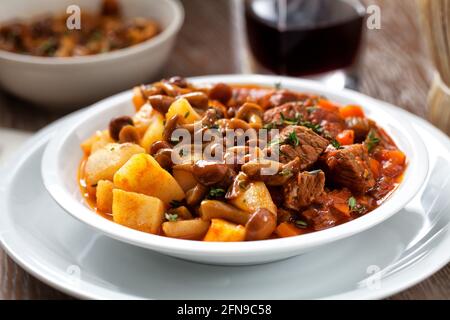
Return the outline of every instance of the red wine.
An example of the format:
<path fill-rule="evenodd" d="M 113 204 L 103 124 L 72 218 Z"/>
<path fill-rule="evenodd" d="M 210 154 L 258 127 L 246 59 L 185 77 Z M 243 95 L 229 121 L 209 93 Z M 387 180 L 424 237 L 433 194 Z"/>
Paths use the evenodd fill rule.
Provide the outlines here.
<path fill-rule="evenodd" d="M 252 53 L 260 64 L 274 73 L 295 76 L 311 75 L 349 67 L 356 61 L 362 36 L 362 29 L 365 11 L 343 0 L 245 0 L 245 16 L 248 40 Z"/>

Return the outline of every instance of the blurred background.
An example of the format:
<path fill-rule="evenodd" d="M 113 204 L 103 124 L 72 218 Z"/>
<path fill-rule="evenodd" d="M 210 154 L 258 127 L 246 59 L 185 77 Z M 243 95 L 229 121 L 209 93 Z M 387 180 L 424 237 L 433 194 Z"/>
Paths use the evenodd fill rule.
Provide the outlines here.
<path fill-rule="evenodd" d="M 366 6 L 374 4 L 381 8 L 381 30 L 368 30 L 364 24 L 360 29 L 363 38 L 359 41 L 358 27 L 350 29 L 355 38 L 354 42 L 361 43 L 359 61 L 356 70 L 350 70 L 356 82 L 350 83 L 350 87 L 374 97 L 397 105 L 421 116 L 426 116 L 426 98 L 433 74 L 433 69 L 424 44 L 423 37 L 419 37 L 419 13 L 415 1 L 407 0 L 365 0 L 361 2 Z M 252 68 L 252 60 L 245 47 L 245 23 L 243 10 L 236 9 L 243 3 L 239 0 L 182 0 L 185 12 L 185 19 L 174 48 L 170 55 L 166 64 L 159 76 L 155 76 L 153 81 L 160 77 L 169 77 L 174 75 L 189 76 L 212 74 L 240 73 L 254 71 L 259 73 L 268 71 L 261 68 Z M 46 111 L 7 93 L 2 90 L 0 94 L 0 127 L 14 128 L 24 130 L 35 131 L 68 112 Z M 299 70 L 298 75 L 304 76 L 309 70 Z M 326 52 L 328 57 L 336 56 L 335 52 Z M 260 42 L 270 48 L 274 47 L 268 43 Z M 356 53 L 350 48 L 349 57 Z M 280 70 L 283 66 L 278 65 L 273 67 Z M 312 57 L 302 57 L 307 60 Z"/>

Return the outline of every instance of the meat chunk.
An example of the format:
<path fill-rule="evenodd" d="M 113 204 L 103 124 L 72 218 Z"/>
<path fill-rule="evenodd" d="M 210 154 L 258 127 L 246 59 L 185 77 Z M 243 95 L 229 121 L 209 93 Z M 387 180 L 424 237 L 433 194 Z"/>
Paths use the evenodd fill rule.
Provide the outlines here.
<path fill-rule="evenodd" d="M 294 119 L 299 117 L 303 117 L 301 118 L 305 120 L 308 115 L 306 108 L 302 102 L 289 102 L 277 107 L 269 109 L 264 113 L 264 123 L 281 123 L 282 118 L 281 113 L 285 119 Z"/>
<path fill-rule="evenodd" d="M 316 199 L 314 203 L 301 213 L 301 214 L 312 228 L 317 231 L 332 227 L 350 220 L 352 219 L 348 205 L 348 200 L 352 195 L 350 191 L 345 188 L 341 190 L 335 190 L 328 193 L 322 193 L 322 195 Z"/>
<path fill-rule="evenodd" d="M 338 111 L 327 110 L 323 108 L 318 107 L 313 109 L 309 112 L 308 120 L 315 124 L 319 124 L 323 128 L 324 134 L 327 134 L 333 138 L 335 138 L 340 132 L 346 128 L 345 121 L 340 115 Z"/>
<path fill-rule="evenodd" d="M 375 185 L 375 180 L 370 169 L 368 150 L 364 145 L 358 144 L 353 145 L 347 146 L 342 149 L 328 151 L 324 156 L 326 165 L 330 174 L 331 178 L 334 182 L 355 192 L 361 194 L 365 193 Z"/>
<path fill-rule="evenodd" d="M 259 102 L 260 105 L 265 109 L 267 109 L 277 107 L 289 102 L 304 100 L 308 97 L 305 95 L 301 95 L 291 91 L 287 90 L 276 90 L 265 95 Z"/>
<path fill-rule="evenodd" d="M 328 145 L 329 144 L 328 140 L 320 136 L 310 129 L 302 126 L 288 126 L 281 131 L 279 139 L 281 143 L 280 148 L 280 162 L 285 163 L 293 160 L 298 156 L 300 159 L 300 170 L 305 170 L 317 161 L 319 157 Z"/>
<path fill-rule="evenodd" d="M 288 184 L 284 186 L 284 201 L 285 207 L 291 209 L 295 210 L 299 210 L 300 208 L 308 206 L 324 192 L 325 179 L 325 175 L 323 171 L 320 170 L 312 172 L 302 172 L 298 174 L 296 178 L 291 180 Z"/>

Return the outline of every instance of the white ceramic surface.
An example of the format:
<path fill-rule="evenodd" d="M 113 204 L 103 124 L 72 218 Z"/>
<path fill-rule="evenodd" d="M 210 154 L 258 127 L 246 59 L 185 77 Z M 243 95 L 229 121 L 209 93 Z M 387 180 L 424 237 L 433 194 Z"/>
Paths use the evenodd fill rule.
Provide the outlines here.
<path fill-rule="evenodd" d="M 0 50 L 0 86 L 18 96 L 49 109 L 62 110 L 85 106 L 100 99 L 154 78 L 163 67 L 168 57 L 184 18 L 184 11 L 178 0 L 127 0 L 119 2 L 123 5 L 125 17 L 133 17 L 140 16 L 155 19 L 161 26 L 163 30 L 159 35 L 140 44 L 124 49 L 102 54 L 82 57 L 55 58 L 37 57 L 12 53 Z M 56 13 L 64 13 L 69 5 L 79 5 L 82 10 L 97 11 L 102 0 L 43 0 L 39 1 L 19 0 L 2 0 L 0 7 L 0 23 L 16 18 L 28 18 L 51 12 Z"/>
<path fill-rule="evenodd" d="M 320 248 L 314 251 L 288 260 L 262 265 L 238 267 L 221 267 L 187 262 L 113 240 L 77 221 L 63 211 L 46 192 L 40 176 L 40 160 L 46 144 L 56 126 L 50 126 L 33 138 L 17 153 L 0 174 L 0 242 L 9 255 L 31 274 L 52 286 L 76 297 L 98 299 L 321 299 L 371 299 L 384 298 L 412 286 L 431 275 L 450 261 L 450 178 L 450 139 L 424 121 L 403 111 L 396 111 L 398 117 L 413 124 L 421 137 L 427 141 L 427 151 L 430 156 L 430 174 L 421 190 L 405 209 L 381 224 L 365 232 Z M 68 122 L 60 123 L 61 126 L 67 126 Z"/>
<path fill-rule="evenodd" d="M 352 91 L 334 91 L 314 82 L 295 79 L 266 76 L 237 76 L 211 76 L 191 79 L 195 83 L 212 83 L 222 81 L 230 83 L 248 83 L 268 85 L 281 81 L 283 87 L 299 91 L 311 92 L 327 96 L 333 100 L 345 104 L 361 104 L 365 109 L 367 116 L 375 120 L 393 137 L 399 148 L 406 153 L 409 163 L 401 185 L 383 205 L 363 217 L 333 228 L 296 237 L 252 242 L 228 243 L 215 243 L 175 239 L 148 234 L 124 227 L 95 214 L 83 200 L 76 182 L 77 171 L 82 154 L 79 144 L 97 130 L 106 128 L 111 117 L 126 114 L 132 115 L 133 109 L 131 102 L 132 93 L 128 92 L 112 97 L 101 102 L 83 112 L 78 119 L 71 124 L 63 127 L 57 132 L 45 151 L 42 164 L 42 174 L 45 186 L 54 199 L 69 213 L 86 224 L 114 238 L 143 247 L 173 256 L 193 261 L 215 264 L 255 264 L 284 259 L 301 254 L 319 246 L 344 238 L 368 229 L 390 217 L 404 207 L 409 200 L 414 196 L 422 185 L 427 173 L 428 165 L 427 152 L 420 138 L 412 127 L 404 122 L 400 122 L 380 105 L 378 101 Z"/>

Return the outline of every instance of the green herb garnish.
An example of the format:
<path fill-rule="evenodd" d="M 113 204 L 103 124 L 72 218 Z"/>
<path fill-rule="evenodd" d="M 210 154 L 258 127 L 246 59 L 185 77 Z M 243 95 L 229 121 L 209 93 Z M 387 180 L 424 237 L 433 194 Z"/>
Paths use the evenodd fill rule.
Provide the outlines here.
<path fill-rule="evenodd" d="M 301 220 L 295 220 L 294 223 L 295 226 L 299 228 L 304 229 L 308 227 L 308 225 L 305 221 Z"/>
<path fill-rule="evenodd" d="M 367 136 L 365 143 L 367 147 L 369 152 L 370 152 L 379 144 L 380 140 L 380 138 L 376 136 L 374 130 L 370 130 L 370 131 Z"/>
<path fill-rule="evenodd" d="M 177 208 L 183 205 L 183 202 L 178 200 L 173 200 L 169 203 L 172 209 L 173 208 Z"/>
<path fill-rule="evenodd" d="M 300 142 L 295 132 L 293 131 L 291 132 L 290 132 L 288 136 L 284 142 L 294 146 L 298 146 L 300 143 Z"/>
<path fill-rule="evenodd" d="M 342 148 L 341 144 L 336 140 L 334 138 L 331 142 L 331 145 L 336 149 L 340 149 Z"/>
<path fill-rule="evenodd" d="M 225 196 L 226 192 L 224 189 L 220 188 L 211 188 L 209 191 L 208 198 L 212 199 L 219 198 L 223 198 Z"/>
<path fill-rule="evenodd" d="M 165 213 L 165 217 L 167 221 L 177 221 L 178 219 L 178 214 L 175 214 Z"/>
<path fill-rule="evenodd" d="M 183 157 L 184 153 L 184 150 L 182 149 L 180 149 L 179 154 L 180 157 Z"/>
<path fill-rule="evenodd" d="M 318 109 L 318 107 L 314 107 L 316 106 L 312 107 L 307 107 L 306 109 L 308 113 L 311 113 Z"/>
<path fill-rule="evenodd" d="M 190 111 L 187 111 L 184 115 L 185 120 L 187 117 L 188 119 L 189 114 L 190 116 Z"/>
<path fill-rule="evenodd" d="M 362 214 L 364 213 L 366 209 L 365 206 L 362 205 L 357 203 L 357 201 L 353 196 L 348 199 L 348 206 L 351 212 L 356 212 L 354 213 Z"/>
<path fill-rule="evenodd" d="M 356 208 L 357 204 L 357 201 L 356 200 L 353 196 L 349 198 L 348 201 L 348 205 L 350 210 L 352 211 Z"/>
<path fill-rule="evenodd" d="M 319 124 L 315 124 L 309 121 L 302 121 L 299 125 L 306 127 L 314 131 L 315 133 L 320 134 L 323 132 L 323 129 L 321 125 Z"/>

